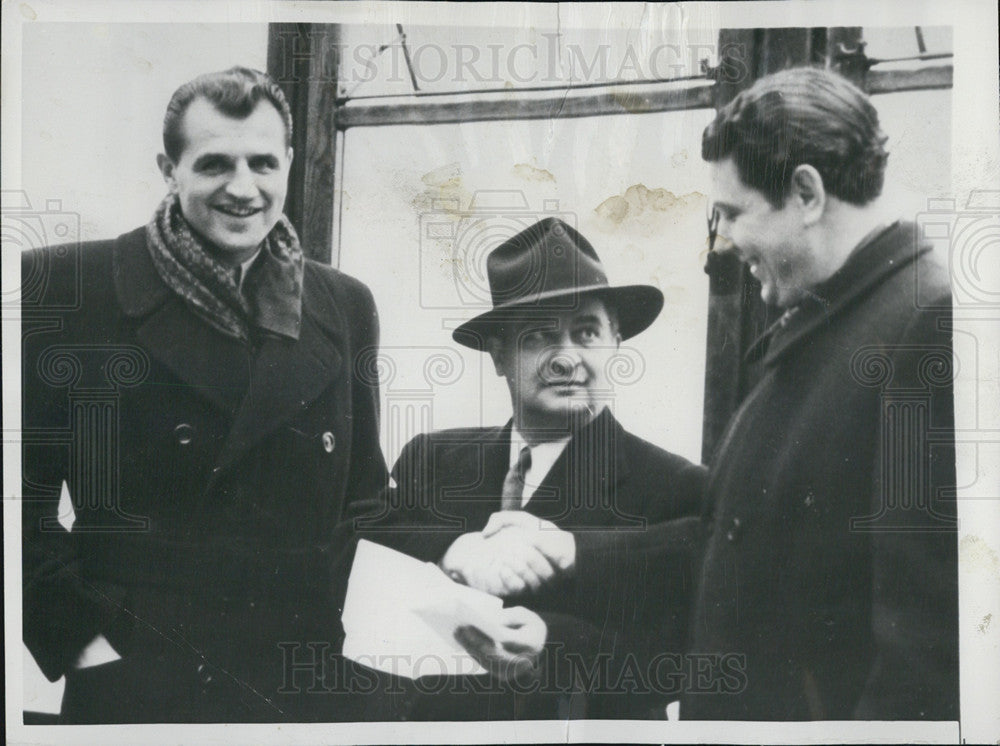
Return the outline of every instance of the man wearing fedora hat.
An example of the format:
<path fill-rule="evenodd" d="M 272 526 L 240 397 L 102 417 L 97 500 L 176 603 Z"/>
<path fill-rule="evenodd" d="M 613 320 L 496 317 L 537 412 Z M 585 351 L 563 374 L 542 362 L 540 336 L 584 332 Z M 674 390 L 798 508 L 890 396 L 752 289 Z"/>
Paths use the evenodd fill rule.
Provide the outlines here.
<path fill-rule="evenodd" d="M 486 264 L 494 308 L 462 324 L 452 333 L 456 343 L 488 353 L 510 391 L 513 417 L 506 425 L 452 430 L 419 435 L 404 448 L 393 472 L 396 485 L 383 499 L 378 520 L 357 523 L 359 536 L 391 545 L 415 557 L 436 563 L 455 580 L 505 598 L 508 608 L 502 621 L 513 634 L 533 635 L 519 603 L 541 613 L 548 627 L 548 647 L 556 654 L 569 652 L 544 680 L 515 692 L 503 685 L 468 697 L 469 682 L 456 678 L 421 687 L 439 696 L 403 696 L 404 717 L 415 719 L 551 718 L 583 715 L 580 704 L 589 700 L 588 717 L 643 715 L 663 699 L 611 693 L 613 673 L 580 688 L 573 661 L 591 666 L 598 657 L 617 661 L 625 650 L 642 649 L 642 641 L 626 641 L 616 620 L 623 614 L 642 614 L 640 593 L 627 608 L 591 609 L 587 617 L 608 619 L 601 631 L 564 613 L 581 602 L 568 585 L 555 577 L 574 563 L 572 542 L 560 545 L 561 532 L 552 531 L 553 545 L 541 547 L 511 529 L 492 536 L 483 532 L 492 514 L 502 510 L 524 511 L 542 525 L 582 531 L 611 528 L 640 531 L 648 524 L 698 513 L 705 469 L 629 434 L 612 415 L 613 390 L 608 374 L 622 342 L 644 331 L 658 316 L 665 300 L 657 288 L 645 285 L 611 286 L 593 246 L 580 233 L 560 219 L 546 218 L 493 249 Z M 683 620 L 661 617 L 644 626 L 650 643 L 662 639 L 663 625 L 675 626 Z M 625 587 L 643 588 L 651 581 L 645 570 L 615 580 Z M 516 665 L 499 679 L 525 678 Z M 475 630 L 461 630 L 460 637 L 478 634 Z"/>

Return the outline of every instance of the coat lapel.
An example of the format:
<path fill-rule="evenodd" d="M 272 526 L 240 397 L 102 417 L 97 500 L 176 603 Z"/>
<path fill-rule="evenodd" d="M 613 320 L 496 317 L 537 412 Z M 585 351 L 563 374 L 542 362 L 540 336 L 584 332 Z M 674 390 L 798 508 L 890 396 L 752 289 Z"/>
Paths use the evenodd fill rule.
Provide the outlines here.
<path fill-rule="evenodd" d="M 252 364 L 247 392 L 219 457 L 216 474 L 222 473 L 247 451 L 290 420 L 319 397 L 341 374 L 346 334 L 343 316 L 331 294 L 320 286 L 321 281 L 307 265 L 303 283 L 303 316 L 298 340 L 271 335 L 265 338 Z"/>
<path fill-rule="evenodd" d="M 748 350 L 747 358 L 759 354 L 761 345 L 767 345 L 764 364 L 771 366 L 819 329 L 824 327 L 836 316 L 853 305 L 891 275 L 904 270 L 931 248 L 925 245 L 918 245 L 913 224 L 895 223 L 858 248 L 841 269 L 819 287 L 815 297 L 803 302 L 801 309 L 783 325 L 780 319 L 765 332 Z"/>
<path fill-rule="evenodd" d="M 435 470 L 446 469 L 446 487 L 439 497 L 447 513 L 464 517 L 468 521 L 469 530 L 478 530 L 483 527 L 491 514 L 499 509 L 503 482 L 508 466 L 511 426 L 509 422 L 505 427 L 488 428 L 482 431 L 479 437 L 455 444 L 452 457 L 432 465 Z"/>
<path fill-rule="evenodd" d="M 483 466 L 481 493 L 497 498 L 497 506 L 502 492 L 503 483 L 509 468 L 509 460 L 512 422 L 508 422 L 505 426 L 491 429 L 486 434 L 481 445 Z"/>
<path fill-rule="evenodd" d="M 616 497 L 620 488 L 627 479 L 630 471 L 624 447 L 624 430 L 606 407 L 598 416 L 574 434 L 526 506 L 526 510 L 537 516 L 557 523 L 566 528 L 607 526 L 609 521 L 620 522 L 619 518 L 629 518 L 619 514 Z"/>
<path fill-rule="evenodd" d="M 145 229 L 141 228 L 119 237 L 114 246 L 113 269 L 116 292 L 122 309 L 126 316 L 137 320 L 136 338 L 150 354 L 197 394 L 215 407 L 231 414 L 236 411 L 245 393 L 250 371 L 250 353 L 246 346 L 217 332 L 195 316 L 169 289 L 160 278 L 146 248 Z"/>
<path fill-rule="evenodd" d="M 314 269 L 307 265 L 303 283 L 303 318 L 298 341 L 275 336 L 266 337 L 255 356 L 249 346 L 216 331 L 190 311 L 161 280 L 147 251 L 144 227 L 119 237 L 114 249 L 114 275 L 117 294 L 125 315 L 138 320 L 137 337 L 150 354 L 206 401 L 233 417 L 232 425 L 217 462 L 216 478 L 242 455 L 316 399 L 336 379 L 341 367 L 346 330 L 342 313 Z"/>

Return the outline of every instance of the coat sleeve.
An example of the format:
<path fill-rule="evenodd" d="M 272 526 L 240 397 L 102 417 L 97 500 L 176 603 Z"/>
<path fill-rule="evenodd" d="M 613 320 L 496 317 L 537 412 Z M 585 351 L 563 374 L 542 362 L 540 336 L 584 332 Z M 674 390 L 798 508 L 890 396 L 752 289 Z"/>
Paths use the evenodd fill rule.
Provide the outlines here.
<path fill-rule="evenodd" d="M 654 491 L 641 513 L 648 523 L 644 531 L 622 531 L 612 528 L 574 532 L 577 546 L 576 570 L 564 597 L 567 602 L 559 614 L 542 614 L 548 626 L 546 662 L 572 674 L 587 694 L 589 711 L 593 717 L 662 717 L 665 704 L 680 695 L 670 676 L 662 676 L 658 662 L 662 657 L 681 653 L 685 649 L 689 599 L 694 586 L 701 549 L 701 525 L 698 515 L 703 501 L 706 468 L 672 455 L 654 481 L 664 492 Z"/>
<path fill-rule="evenodd" d="M 950 313 L 925 311 L 910 325 L 893 366 L 900 378 L 893 387 L 929 393 L 928 419 L 924 424 L 928 438 L 909 466 L 923 471 L 927 478 L 912 480 L 920 492 L 898 497 L 912 500 L 906 509 L 894 511 L 893 531 L 872 531 L 872 637 L 875 647 L 865 689 L 854 713 L 858 719 L 958 720 L 958 578 L 955 458 Z M 877 476 L 871 503 L 873 516 L 883 507 L 884 486 Z M 876 456 L 875 474 L 889 473 L 881 456 Z M 938 301 L 950 306 L 949 298 Z M 890 458 L 893 450 L 883 449 Z"/>
<path fill-rule="evenodd" d="M 347 489 L 344 513 L 348 512 L 350 505 L 357 501 L 363 502 L 378 494 L 387 485 L 387 471 L 379 440 L 379 427 L 380 407 L 378 378 L 373 366 L 366 362 L 374 360 L 379 348 L 379 320 L 373 297 L 369 289 L 360 283 L 356 283 L 355 299 L 349 314 L 354 335 L 352 369 L 352 412 L 353 422 L 351 472 L 347 481 Z"/>
<path fill-rule="evenodd" d="M 48 679 L 55 681 L 72 666 L 81 651 L 102 629 L 102 615 L 100 607 L 81 579 L 77 554 L 71 534 L 58 522 L 61 487 L 66 479 L 66 455 L 63 449 L 30 442 L 45 430 L 43 411 L 50 402 L 42 402 L 42 384 L 34 378 L 30 363 L 36 357 L 28 351 L 32 345 L 26 345 L 23 374 L 22 523 L 23 641 Z"/>
<path fill-rule="evenodd" d="M 577 532 L 577 566 L 568 596 L 570 614 L 543 615 L 549 627 L 547 647 L 555 647 L 545 658 L 574 673 L 579 686 L 586 690 L 590 710 L 595 717 L 662 717 L 665 704 L 681 695 L 677 684 L 668 676 L 662 676 L 657 660 L 685 651 L 690 601 L 701 557 L 702 531 L 698 512 L 703 501 L 706 469 L 679 459 L 666 483 L 673 494 L 652 502 L 644 512 L 649 524 L 643 532 L 606 530 Z"/>
<path fill-rule="evenodd" d="M 349 470 L 333 530 L 332 545 L 338 548 L 332 559 L 333 597 L 342 605 L 346 592 L 357 543 L 354 520 L 371 508 L 387 484 L 388 476 L 379 438 L 380 405 L 378 376 L 375 364 L 379 347 L 379 320 L 373 296 L 365 284 L 339 273 L 341 284 L 338 289 L 351 332 L 349 358 L 345 363 L 345 374 L 350 375 L 352 433 Z"/>
<path fill-rule="evenodd" d="M 416 436 L 404 446 L 391 473 L 391 483 L 371 499 L 355 506 L 352 513 L 355 536 L 390 547 L 421 560 L 431 562 L 439 561 L 453 541 L 464 532 L 462 526 L 444 519 L 435 513 L 434 482 L 430 460 L 434 441 L 425 433 Z"/>
<path fill-rule="evenodd" d="M 574 612 L 599 623 L 606 609 L 628 608 L 634 621 L 631 625 L 647 639 L 654 635 L 665 635 L 646 647 L 674 650 L 680 649 L 687 626 L 688 605 L 696 582 L 705 540 L 704 524 L 700 516 L 703 510 L 708 473 L 707 468 L 673 456 L 674 461 L 663 483 L 670 494 L 647 505 L 643 512 L 648 524 L 642 531 L 621 531 L 613 529 L 575 532 L 577 552 L 574 579 Z"/>
<path fill-rule="evenodd" d="M 47 294 L 36 307 L 40 314 L 25 315 L 22 327 L 22 538 L 23 640 L 46 677 L 55 681 L 73 666 L 83 648 L 102 632 L 119 649 L 126 631 L 120 593 L 113 587 L 86 581 L 82 572 L 74 535 L 59 523 L 59 504 L 63 485 L 70 481 L 68 457 L 71 415 L 67 388 L 40 366 L 44 352 L 63 338 L 57 332 L 66 322 L 65 314 L 44 314 L 45 305 L 63 306 L 77 279 L 75 268 L 62 266 L 65 260 L 52 250 L 41 250 L 22 256 L 23 277 L 37 265 L 49 268 Z"/>
<path fill-rule="evenodd" d="M 596 617 L 608 609 L 630 609 L 634 627 L 664 634 L 652 645 L 663 650 L 678 650 L 684 647 L 690 605 L 697 581 L 706 536 L 702 519 L 697 516 L 687 516 L 649 526 L 644 532 L 617 533 L 613 531 L 581 532 L 576 535 L 577 551 L 573 608 L 575 613 L 599 625 L 605 621 Z M 644 636 L 648 643 L 650 635 Z"/>

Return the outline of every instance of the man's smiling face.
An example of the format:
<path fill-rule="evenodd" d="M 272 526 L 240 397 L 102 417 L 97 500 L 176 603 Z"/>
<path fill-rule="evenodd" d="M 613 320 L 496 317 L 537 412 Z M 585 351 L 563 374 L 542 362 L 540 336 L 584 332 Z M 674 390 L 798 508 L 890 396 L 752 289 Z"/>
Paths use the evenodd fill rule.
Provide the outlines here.
<path fill-rule="evenodd" d="M 746 185 L 742 180 L 732 157 L 711 164 L 713 203 L 719 214 L 718 234 L 732 244 L 753 275 L 762 285 L 761 296 L 767 304 L 785 308 L 797 304 L 813 285 L 824 279 L 806 241 L 802 217 L 790 198 L 780 207 L 776 207 L 767 200 L 763 193 Z"/>
<path fill-rule="evenodd" d="M 184 147 L 176 163 L 162 154 L 157 161 L 170 188 L 178 194 L 182 214 L 194 231 L 209 242 L 215 258 L 232 267 L 251 257 L 280 218 L 283 209 L 292 154 L 288 145 L 284 122 L 276 108 L 268 101 L 261 101 L 247 118 L 241 119 L 230 117 L 218 111 L 207 99 L 197 98 L 187 107 L 182 124 Z"/>

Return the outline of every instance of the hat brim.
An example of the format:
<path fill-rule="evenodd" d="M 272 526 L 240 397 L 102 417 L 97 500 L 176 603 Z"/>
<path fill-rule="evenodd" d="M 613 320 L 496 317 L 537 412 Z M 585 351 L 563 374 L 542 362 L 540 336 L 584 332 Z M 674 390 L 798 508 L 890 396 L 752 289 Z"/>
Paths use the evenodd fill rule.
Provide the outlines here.
<path fill-rule="evenodd" d="M 535 318 L 540 310 L 571 310 L 585 297 L 598 297 L 617 312 L 620 333 L 623 340 L 633 337 L 645 330 L 655 321 L 664 306 L 664 296 L 658 288 L 648 285 L 630 285 L 610 287 L 605 285 L 539 293 L 529 298 L 498 306 L 463 323 L 454 330 L 452 336 L 454 341 L 464 346 L 481 351 L 485 350 L 486 340 L 499 334 L 505 324 Z"/>

